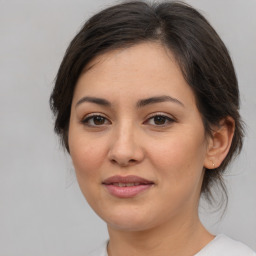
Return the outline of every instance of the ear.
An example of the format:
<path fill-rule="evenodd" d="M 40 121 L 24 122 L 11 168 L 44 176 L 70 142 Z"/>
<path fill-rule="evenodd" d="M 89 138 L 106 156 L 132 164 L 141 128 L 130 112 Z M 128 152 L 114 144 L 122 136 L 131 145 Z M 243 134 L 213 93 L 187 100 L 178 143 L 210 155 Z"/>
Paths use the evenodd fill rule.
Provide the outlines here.
<path fill-rule="evenodd" d="M 214 169 L 220 166 L 222 162 L 228 154 L 232 141 L 235 129 L 235 122 L 233 118 L 229 116 L 220 121 L 218 126 L 216 126 L 212 127 L 212 134 L 208 142 L 207 153 L 204 164 L 204 167 L 208 169 Z"/>

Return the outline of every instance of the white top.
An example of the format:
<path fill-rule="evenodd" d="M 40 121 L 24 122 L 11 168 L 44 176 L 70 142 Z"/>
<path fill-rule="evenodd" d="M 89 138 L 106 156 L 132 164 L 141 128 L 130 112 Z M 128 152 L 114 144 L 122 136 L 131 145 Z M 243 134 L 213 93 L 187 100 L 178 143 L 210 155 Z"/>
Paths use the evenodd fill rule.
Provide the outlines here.
<path fill-rule="evenodd" d="M 196 254 L 193 256 L 256 256 L 256 253 L 249 248 L 249 247 L 242 243 L 234 240 L 222 234 L 221 234 L 219 235 L 218 235 L 209 243 L 201 250 Z M 107 242 L 102 245 L 102 246 L 95 250 L 91 252 L 88 256 L 108 256 L 107 251 Z"/>

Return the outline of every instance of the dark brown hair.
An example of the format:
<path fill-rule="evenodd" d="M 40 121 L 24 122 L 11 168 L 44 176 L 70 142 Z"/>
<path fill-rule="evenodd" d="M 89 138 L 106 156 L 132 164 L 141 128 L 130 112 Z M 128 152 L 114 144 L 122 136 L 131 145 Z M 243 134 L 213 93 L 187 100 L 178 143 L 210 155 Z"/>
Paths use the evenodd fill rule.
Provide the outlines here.
<path fill-rule="evenodd" d="M 228 116 L 232 117 L 235 122 L 235 131 L 231 147 L 227 156 L 220 166 L 214 170 L 206 170 L 201 191 L 210 200 L 212 183 L 218 183 L 226 192 L 222 177 L 222 173 L 235 154 L 241 152 L 243 137 L 243 130 L 239 112 L 239 90 L 233 65 L 227 49 L 218 35 L 208 22 L 197 10 L 182 2 L 166 2 L 151 4 L 141 1 L 128 1 L 103 10 L 88 20 L 69 45 L 58 72 L 54 89 L 50 98 L 51 108 L 56 118 L 55 123 L 55 131 L 59 135 L 68 152 L 68 129 L 73 93 L 79 76 L 86 65 L 95 57 L 108 51 L 120 48 L 126 48 L 144 41 L 158 41 L 172 51 L 183 73 L 185 79 L 194 92 L 199 110 L 202 116 L 206 133 L 211 135 L 211 125 L 218 125 L 220 120 Z"/>

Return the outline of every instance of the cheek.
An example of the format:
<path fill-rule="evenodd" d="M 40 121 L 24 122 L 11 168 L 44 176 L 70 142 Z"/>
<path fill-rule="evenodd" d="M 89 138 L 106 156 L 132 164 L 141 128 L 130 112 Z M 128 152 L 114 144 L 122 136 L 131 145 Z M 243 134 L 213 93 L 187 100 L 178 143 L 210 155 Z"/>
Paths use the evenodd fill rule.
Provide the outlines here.
<path fill-rule="evenodd" d="M 156 169 L 162 172 L 161 176 L 165 179 L 171 180 L 177 184 L 180 184 L 192 181 L 194 178 L 198 179 L 202 173 L 204 161 L 206 150 L 205 141 L 203 136 L 197 136 L 195 132 L 194 134 L 188 133 L 175 133 L 175 136 L 170 136 L 162 141 L 155 142 L 153 147 L 152 145 L 150 153 L 152 162 Z"/>
<path fill-rule="evenodd" d="M 203 163 L 204 147 L 193 140 L 193 142 L 186 139 L 178 138 L 180 139 L 169 140 L 169 147 L 166 140 L 165 145 L 159 145 L 158 150 L 153 153 L 154 157 L 154 163 L 155 167 L 159 173 L 158 177 L 158 181 L 161 186 L 161 197 L 164 202 L 168 202 L 166 209 L 168 215 L 170 211 L 174 213 L 185 207 L 195 207 L 200 196 L 201 187 L 203 176 Z"/>
<path fill-rule="evenodd" d="M 77 177 L 79 183 L 84 182 L 86 183 L 99 174 L 98 172 L 105 158 L 105 154 L 104 143 L 99 143 L 99 140 L 89 138 L 85 136 L 78 132 L 72 132 L 69 138 L 70 154 L 76 171 Z"/>
<path fill-rule="evenodd" d="M 102 143 L 97 143 L 97 140 L 92 141 L 88 138 L 85 138 L 77 133 L 76 136 L 70 136 L 70 153 L 76 173 L 77 181 L 82 192 L 88 203 L 89 203 L 93 209 L 96 202 L 97 202 L 96 198 L 100 198 L 99 184 L 101 183 L 101 167 L 103 162 L 105 158 L 105 152 Z"/>

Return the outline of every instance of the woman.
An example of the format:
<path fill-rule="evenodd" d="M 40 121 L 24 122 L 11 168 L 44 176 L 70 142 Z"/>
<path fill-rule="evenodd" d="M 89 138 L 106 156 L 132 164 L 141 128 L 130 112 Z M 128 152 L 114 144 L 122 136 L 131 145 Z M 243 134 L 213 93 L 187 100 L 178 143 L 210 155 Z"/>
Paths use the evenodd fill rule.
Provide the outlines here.
<path fill-rule="evenodd" d="M 60 136 L 72 159 L 81 191 L 92 208 L 107 224 L 110 239 L 107 244 L 92 254 L 96 256 L 139 255 L 201 255 L 256 255 L 246 246 L 223 235 L 214 236 L 205 229 L 198 217 L 198 205 L 201 194 L 211 199 L 211 188 L 219 184 L 223 187 L 222 174 L 234 155 L 241 150 L 243 133 L 239 112 L 239 92 L 232 62 L 225 46 L 214 30 L 200 13 L 191 7 L 179 2 L 169 2 L 151 5 L 144 2 L 136 1 L 117 5 L 102 11 L 91 18 L 72 41 L 68 49 L 58 72 L 55 87 L 51 96 L 51 107 L 56 116 L 55 130 Z"/>

